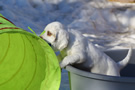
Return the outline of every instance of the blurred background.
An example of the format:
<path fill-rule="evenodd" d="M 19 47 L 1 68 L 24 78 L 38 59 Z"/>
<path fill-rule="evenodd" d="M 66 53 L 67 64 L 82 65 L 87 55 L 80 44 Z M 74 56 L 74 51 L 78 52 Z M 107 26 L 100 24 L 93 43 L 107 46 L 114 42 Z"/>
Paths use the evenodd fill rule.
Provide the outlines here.
<path fill-rule="evenodd" d="M 76 30 L 80 32 L 99 48 L 101 50 L 121 49 L 128 48 L 131 46 L 135 47 L 135 7 L 134 0 L 108 0 L 110 1 L 104 0 L 0 0 L 0 13 L 2 14 L 11 21 L 17 26 L 22 28 L 30 32 L 28 28 L 28 26 L 32 28 L 38 35 L 44 30 L 45 26 L 51 22 L 56 21 L 58 21 L 64 24 L 67 28 Z M 63 69 L 62 74 L 62 79 L 61 86 L 60 90 L 69 90 L 68 77 L 67 71 Z"/>

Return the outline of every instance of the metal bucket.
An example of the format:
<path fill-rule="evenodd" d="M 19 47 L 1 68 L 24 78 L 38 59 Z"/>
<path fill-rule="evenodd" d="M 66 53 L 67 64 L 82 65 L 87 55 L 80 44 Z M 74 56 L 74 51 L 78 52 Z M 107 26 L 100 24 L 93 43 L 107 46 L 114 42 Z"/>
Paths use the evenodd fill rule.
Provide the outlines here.
<path fill-rule="evenodd" d="M 108 76 L 104 75 L 96 74 L 91 73 L 86 70 L 81 70 L 81 68 L 79 68 L 79 69 L 73 66 L 67 66 L 66 69 L 69 73 L 69 78 L 70 86 L 71 90 L 135 90 L 135 50 L 134 50 L 130 61 L 128 65 L 123 69 L 121 71 L 121 77 L 112 76 Z M 116 62 L 123 59 L 126 55 L 128 51 L 129 50 L 112 50 L 110 51 L 106 51 L 105 53 L 110 56 L 113 60 L 116 60 Z"/>

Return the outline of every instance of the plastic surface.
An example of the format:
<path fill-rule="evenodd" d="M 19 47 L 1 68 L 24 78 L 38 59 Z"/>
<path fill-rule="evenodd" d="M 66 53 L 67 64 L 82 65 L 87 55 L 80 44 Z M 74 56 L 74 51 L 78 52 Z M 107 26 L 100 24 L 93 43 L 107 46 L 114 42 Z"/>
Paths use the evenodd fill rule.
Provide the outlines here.
<path fill-rule="evenodd" d="M 134 49 L 133 54 L 129 63 L 121 72 L 121 77 L 108 76 L 104 75 L 94 74 L 87 71 L 83 71 L 85 70 L 78 69 L 72 66 L 67 66 L 66 69 L 67 70 L 69 71 L 69 75 L 70 79 L 71 90 L 135 90 L 135 51 Z M 115 60 L 116 60 L 116 62 L 123 59 L 126 55 L 128 50 L 115 50 L 111 51 L 108 51 L 106 52 L 109 56 Z"/>
<path fill-rule="evenodd" d="M 55 54 L 48 44 L 43 40 L 34 34 L 28 32 L 22 29 L 15 26 L 12 22 L 8 20 L 0 14 L 0 90 L 59 90 L 61 78 L 61 72 L 57 58 Z"/>

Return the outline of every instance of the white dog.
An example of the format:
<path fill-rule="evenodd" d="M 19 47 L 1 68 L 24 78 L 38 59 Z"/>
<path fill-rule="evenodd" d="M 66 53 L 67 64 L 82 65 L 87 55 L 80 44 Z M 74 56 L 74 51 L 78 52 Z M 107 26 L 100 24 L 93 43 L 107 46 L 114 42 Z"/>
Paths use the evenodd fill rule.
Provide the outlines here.
<path fill-rule="evenodd" d="M 113 61 L 110 57 L 105 54 L 97 49 L 91 42 L 80 33 L 79 32 L 74 30 L 70 30 L 66 31 L 64 27 L 61 23 L 57 22 L 53 22 L 49 24 L 48 24 L 45 29 L 45 32 L 41 37 L 48 42 L 57 50 L 64 52 L 65 53 L 61 53 L 61 56 L 63 56 L 63 59 L 60 64 L 61 68 L 63 68 L 68 65 L 71 64 L 80 64 L 81 62 L 81 66 L 85 68 L 89 68 L 92 73 L 96 73 L 106 75 L 116 76 L 120 76 L 120 73 L 119 73 L 122 68 L 127 65 L 127 64 L 130 59 L 132 53 L 132 49 L 130 48 L 126 57 L 121 61 L 117 63 Z"/>

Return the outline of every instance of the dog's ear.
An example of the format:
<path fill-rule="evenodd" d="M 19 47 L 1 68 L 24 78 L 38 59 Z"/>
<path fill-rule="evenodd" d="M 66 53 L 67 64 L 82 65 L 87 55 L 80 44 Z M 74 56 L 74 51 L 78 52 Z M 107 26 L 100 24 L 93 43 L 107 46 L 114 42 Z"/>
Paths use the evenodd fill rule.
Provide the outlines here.
<path fill-rule="evenodd" d="M 69 33 L 65 30 L 60 30 L 58 33 L 57 39 L 58 37 L 57 41 L 58 40 L 57 42 L 59 43 L 58 47 L 59 46 L 58 48 L 60 51 L 67 47 L 69 38 Z"/>

